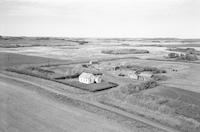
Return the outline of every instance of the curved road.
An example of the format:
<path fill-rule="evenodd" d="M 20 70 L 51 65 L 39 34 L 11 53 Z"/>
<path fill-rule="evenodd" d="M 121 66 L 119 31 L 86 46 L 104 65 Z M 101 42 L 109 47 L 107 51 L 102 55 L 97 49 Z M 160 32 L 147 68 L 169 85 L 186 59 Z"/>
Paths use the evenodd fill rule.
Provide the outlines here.
<path fill-rule="evenodd" d="M 81 132 L 85 131 L 86 132 L 121 132 L 130 131 L 118 124 L 110 121 L 102 117 L 77 108 L 59 103 L 45 97 L 38 95 L 36 92 L 24 89 L 27 86 L 17 86 L 11 83 L 6 83 L 0 80 L 0 129 L 1 132 Z"/>
<path fill-rule="evenodd" d="M 34 94 L 30 90 L 23 89 L 29 86 L 29 84 L 35 86 L 40 87 L 49 91 L 49 90 L 58 94 L 62 94 L 58 91 L 56 91 L 45 86 L 38 84 L 37 84 L 33 81 L 34 82 L 30 81 L 19 78 L 11 77 L 0 73 L 0 100 L 2 103 L 1 98 L 5 96 L 2 92 L 3 88 L 3 85 L 10 88 L 5 88 L 11 93 L 15 93 L 16 89 L 18 91 L 25 92 L 25 91 L 31 94 L 29 95 L 36 95 L 37 97 L 33 99 L 37 99 L 41 98 L 41 102 L 39 103 L 32 104 L 32 105 L 39 104 L 44 101 L 51 102 L 50 105 L 53 105 L 54 109 L 59 112 L 61 108 L 65 111 L 68 112 L 68 111 L 72 111 L 76 114 L 79 110 L 85 113 L 88 113 L 88 120 L 89 128 L 91 128 L 91 130 L 87 130 L 88 127 L 83 127 L 82 131 L 83 130 L 85 130 L 89 132 L 93 131 L 98 132 L 103 130 L 104 132 L 111 131 L 116 132 L 120 131 L 127 132 L 131 130 L 126 128 L 125 129 L 122 125 L 112 122 L 111 122 L 101 117 L 96 115 L 74 107 L 70 106 L 63 105 L 53 102 L 50 100 L 42 96 L 43 97 L 39 96 L 35 91 Z M 137 115 L 131 114 L 122 110 L 112 107 L 98 103 L 95 103 L 96 106 L 101 108 L 105 110 L 111 111 L 119 114 L 133 119 L 137 121 L 139 121 L 154 127 L 160 129 L 160 131 L 176 132 L 180 132 L 180 131 L 170 127 L 164 125 L 157 122 L 152 121 Z M 11 104 L 7 102 L 5 103 L 0 104 L 0 118 L 1 116 L 2 118 L 1 105 L 4 104 Z M 9 84 L 12 83 L 11 79 L 16 80 L 20 82 Z M 89 123 L 96 121 L 96 120 L 100 122 L 98 124 L 98 122 L 94 125 Z M 1 118 L 0 119 L 0 132 L 1 132 L 1 127 L 4 126 L 1 122 Z M 21 98 L 26 97 L 26 93 L 24 96 L 24 94 L 19 97 Z M 105 128 L 107 129 L 105 126 L 107 126 L 108 130 L 101 129 L 101 127 Z M 71 122 L 72 126 L 75 126 L 73 125 L 77 123 L 75 122 Z M 62 117 L 58 117 L 55 114 L 55 118 L 61 118 L 62 120 Z M 25 99 L 27 103 L 32 103 L 30 101 L 30 100 L 27 102 L 28 101 Z M 74 131 L 78 132 L 82 130 L 81 130 L 77 129 L 79 130 L 74 130 Z M 70 108 L 77 109 L 74 111 L 69 109 L 72 109 Z M 73 99 L 75 97 L 72 97 L 68 95 L 66 95 Z M 47 107 L 46 110 L 52 109 L 48 107 Z M 54 123 L 54 125 L 59 125 L 56 123 Z M 70 132 L 73 131 L 73 130 L 69 129 Z M 88 102 L 91 103 L 93 106 L 93 102 Z M 85 117 L 80 117 L 80 119 L 84 118 Z M 9 92 L 3 92 L 7 94 Z M 22 103 L 19 100 L 18 103 Z M 4 121 L 7 118 L 3 118 Z M 60 106 L 62 107 L 56 107 L 58 106 L 56 105 Z M 145 129 L 141 130 L 139 131 L 145 131 L 143 130 Z M 152 131 L 148 129 L 147 131 Z M 66 125 L 67 129 L 69 128 Z M 80 126 L 81 128 L 81 125 L 77 125 Z M 20 86 L 15 86 L 18 85 Z M 41 106 L 43 105 L 42 103 Z M 94 126 L 89 126 L 92 125 Z M 112 130 L 109 129 L 111 128 Z"/>

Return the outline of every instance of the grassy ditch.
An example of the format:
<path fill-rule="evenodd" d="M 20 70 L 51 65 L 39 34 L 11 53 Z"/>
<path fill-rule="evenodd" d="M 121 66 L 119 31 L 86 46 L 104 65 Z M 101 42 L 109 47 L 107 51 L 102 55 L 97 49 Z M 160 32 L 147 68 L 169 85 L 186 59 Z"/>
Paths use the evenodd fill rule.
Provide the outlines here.
<path fill-rule="evenodd" d="M 121 88 L 120 89 L 111 91 L 111 92 L 101 96 L 98 99 L 98 101 L 104 104 L 118 108 L 128 112 L 133 113 L 146 118 L 169 126 L 175 128 L 179 129 L 180 131 L 187 132 L 199 132 L 200 130 L 199 113 L 199 107 L 192 104 L 189 104 L 178 99 L 173 99 L 162 96 L 158 96 L 145 93 L 149 90 L 144 90 L 140 92 L 131 91 L 125 92 L 123 92 Z"/>

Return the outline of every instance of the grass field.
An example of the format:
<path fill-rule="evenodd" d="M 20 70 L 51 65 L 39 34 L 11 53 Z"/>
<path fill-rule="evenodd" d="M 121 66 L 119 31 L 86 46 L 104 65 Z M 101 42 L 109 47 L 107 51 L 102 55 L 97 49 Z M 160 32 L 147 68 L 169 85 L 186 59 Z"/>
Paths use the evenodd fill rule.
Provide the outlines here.
<path fill-rule="evenodd" d="M 157 93 L 156 95 L 151 93 L 151 94 L 147 92 L 148 90 L 139 93 L 135 93 L 130 95 L 124 94 L 117 90 L 113 90 L 113 91 L 105 95 L 99 96 L 98 100 L 102 103 L 107 105 L 111 105 L 117 108 L 142 116 L 151 120 L 154 120 L 169 126 L 174 127 L 184 132 L 190 131 L 191 132 L 198 132 L 200 129 L 199 115 L 199 111 L 200 107 L 196 105 L 193 104 L 195 103 L 188 103 L 188 102 L 184 100 L 188 98 L 188 97 L 185 98 L 184 95 L 181 95 L 181 98 L 174 99 L 165 97 L 168 94 L 173 94 L 170 96 L 174 96 L 173 93 L 163 93 L 159 95 Z M 191 97 L 192 99 L 198 101 L 190 96 Z M 153 89 L 148 89 L 151 90 L 155 90 Z M 158 89 L 160 88 L 156 88 L 154 89 Z"/>
<path fill-rule="evenodd" d="M 8 69 L 13 72 L 20 73 L 24 75 L 28 75 L 45 79 L 54 84 L 52 87 L 56 87 L 57 84 L 62 85 L 66 88 L 70 86 L 70 90 L 76 89 L 81 91 L 85 90 L 87 94 L 77 95 L 83 98 L 102 103 L 121 109 L 130 113 L 137 114 L 150 120 L 159 122 L 176 128 L 184 132 L 200 132 L 200 78 L 200 71 L 199 60 L 192 62 L 171 60 L 166 58 L 169 53 L 178 51 L 168 51 L 167 48 L 182 48 L 191 47 L 195 48 L 195 51 L 199 50 L 199 44 L 200 40 L 176 39 L 174 38 L 166 39 L 103 39 L 66 38 L 46 38 L 4 38 L 0 40 L 0 69 Z M 138 84 L 143 81 L 134 80 L 126 76 L 119 76 L 119 73 L 128 73 L 128 70 L 132 71 L 141 69 L 153 72 L 155 74 L 163 77 L 161 81 L 157 81 L 159 86 L 148 88 L 142 88 L 136 91 L 128 93 L 127 95 L 122 89 L 130 84 Z M 104 82 L 97 84 L 85 84 L 78 82 L 77 76 L 69 79 L 67 75 L 71 76 L 75 73 L 83 72 L 80 68 L 83 63 L 89 65 L 87 70 L 91 71 L 92 69 L 102 73 Z M 89 64 L 90 59 L 99 61 L 98 64 Z M 149 51 L 149 53 L 135 54 L 137 51 Z M 117 67 L 119 70 L 113 70 L 113 67 Z M 109 51 L 103 53 L 101 51 Z M 134 52 L 134 54 L 128 54 L 132 52 Z"/>
<path fill-rule="evenodd" d="M 91 92 L 95 92 L 104 90 L 116 87 L 117 86 L 118 86 L 117 84 L 110 82 L 102 81 L 104 82 L 99 83 L 87 84 L 81 83 L 77 80 L 79 79 L 67 80 L 69 79 L 61 80 L 61 79 L 57 81 L 60 82 L 61 82 L 67 85 L 77 88 L 84 90 L 90 91 Z"/>
<path fill-rule="evenodd" d="M 47 58 L 34 56 L 20 55 L 22 54 L 12 53 L 0 52 L 0 68 L 6 68 L 10 66 L 20 65 L 27 64 L 38 64 L 59 63 L 64 62 L 61 60 L 57 59 Z"/>

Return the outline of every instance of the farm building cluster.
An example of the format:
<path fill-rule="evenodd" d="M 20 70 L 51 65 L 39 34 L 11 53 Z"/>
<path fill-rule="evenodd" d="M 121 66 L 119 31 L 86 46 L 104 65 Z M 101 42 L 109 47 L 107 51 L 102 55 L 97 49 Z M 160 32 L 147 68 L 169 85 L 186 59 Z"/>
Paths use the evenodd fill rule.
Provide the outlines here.
<path fill-rule="evenodd" d="M 98 91 L 104 89 L 112 88 L 117 86 L 121 83 L 128 83 L 126 82 L 133 83 L 138 83 L 142 81 L 145 82 L 150 80 L 154 80 L 158 81 L 163 80 L 166 78 L 160 76 L 158 73 L 165 73 L 166 71 L 159 69 L 155 67 L 147 66 L 142 66 L 138 64 L 131 62 L 121 62 L 111 61 L 101 62 L 101 63 L 97 60 L 93 60 L 83 64 L 57 65 L 53 66 L 21 66 L 14 69 L 14 68 L 9 70 L 38 77 L 51 80 L 65 84 L 74 87 L 85 90 L 94 91 Z"/>
<path fill-rule="evenodd" d="M 128 75 L 128 77 L 132 79 L 145 81 L 150 80 L 153 76 L 154 75 L 150 72 L 143 72 L 138 74 L 135 70 L 134 72 L 130 72 Z"/>
<path fill-rule="evenodd" d="M 136 64 L 128 63 L 114 63 L 112 64 L 111 62 L 103 63 L 103 64 L 98 62 L 100 61 L 96 60 L 94 61 L 90 61 L 88 65 L 87 64 L 87 68 L 91 69 L 95 69 L 99 71 L 106 71 L 107 74 L 112 74 L 120 77 L 124 77 L 136 80 L 145 81 L 151 80 L 152 79 L 156 76 L 158 76 L 154 74 L 166 73 L 166 71 L 161 69 L 155 68 L 157 67 L 145 66 L 141 66 Z M 90 79 L 93 80 L 95 79 Z M 92 78 L 94 78 L 93 76 Z"/>

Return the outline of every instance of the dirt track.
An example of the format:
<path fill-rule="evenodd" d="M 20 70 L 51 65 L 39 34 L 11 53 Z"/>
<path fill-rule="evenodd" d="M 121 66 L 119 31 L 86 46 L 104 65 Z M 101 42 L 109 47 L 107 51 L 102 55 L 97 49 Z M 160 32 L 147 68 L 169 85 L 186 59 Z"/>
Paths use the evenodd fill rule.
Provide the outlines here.
<path fill-rule="evenodd" d="M 31 91 L 25 89 L 25 85 L 24 88 L 15 85 L 6 83 L 1 80 L 0 81 L 0 122 L 0 131 L 5 132 L 51 132 L 49 131 L 56 132 L 62 132 L 60 131 L 71 132 L 75 131 L 78 132 L 82 132 L 83 130 L 89 132 L 123 132 L 128 130 L 119 125 L 104 118 L 96 115 L 74 107 L 55 102 L 39 95 L 35 92 Z"/>

